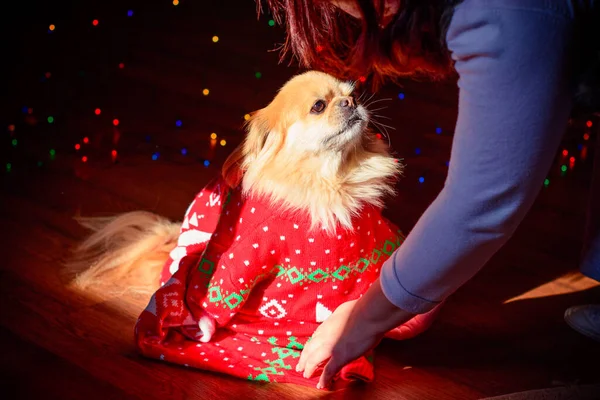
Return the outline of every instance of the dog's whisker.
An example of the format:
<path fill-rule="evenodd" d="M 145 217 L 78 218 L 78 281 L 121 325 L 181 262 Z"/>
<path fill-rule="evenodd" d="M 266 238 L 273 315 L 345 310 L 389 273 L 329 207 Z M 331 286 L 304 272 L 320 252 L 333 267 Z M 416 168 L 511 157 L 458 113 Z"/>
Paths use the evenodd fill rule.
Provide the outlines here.
<path fill-rule="evenodd" d="M 390 101 L 393 99 L 391 98 L 381 98 L 383 99 L 378 99 L 374 100 L 371 102 L 367 104 L 365 104 L 365 108 L 366 106 L 367 108 L 372 105 L 383 101 Z"/>

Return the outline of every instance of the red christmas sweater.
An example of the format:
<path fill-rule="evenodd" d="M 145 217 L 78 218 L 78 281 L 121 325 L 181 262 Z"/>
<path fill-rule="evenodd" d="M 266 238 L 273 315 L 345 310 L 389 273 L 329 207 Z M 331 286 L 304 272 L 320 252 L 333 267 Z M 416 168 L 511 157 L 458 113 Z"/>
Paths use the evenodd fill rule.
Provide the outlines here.
<path fill-rule="evenodd" d="M 199 369 L 219 372 L 254 381 L 294 383 L 316 387 L 319 373 L 311 379 L 305 379 L 295 369 L 302 349 L 317 327 L 342 303 L 359 298 L 379 275 L 381 265 L 403 241 L 403 234 L 380 214 L 380 210 L 367 206 L 353 221 L 354 231 L 342 229 L 333 235 L 321 230 L 310 231 L 310 217 L 301 212 L 280 212 L 264 200 L 243 197 L 240 188 L 231 189 L 220 178 L 206 186 L 196 197 L 186 212 L 178 242 L 163 270 L 161 284 L 140 316 L 135 328 L 135 336 L 138 349 L 144 356 Z M 338 384 L 358 379 L 370 381 L 374 378 L 372 358 L 369 354 L 346 366 L 337 377 Z M 215 319 L 217 330 L 209 343 L 201 343 L 198 321 L 204 311 Z M 393 330 L 387 337 L 394 337 Z"/>

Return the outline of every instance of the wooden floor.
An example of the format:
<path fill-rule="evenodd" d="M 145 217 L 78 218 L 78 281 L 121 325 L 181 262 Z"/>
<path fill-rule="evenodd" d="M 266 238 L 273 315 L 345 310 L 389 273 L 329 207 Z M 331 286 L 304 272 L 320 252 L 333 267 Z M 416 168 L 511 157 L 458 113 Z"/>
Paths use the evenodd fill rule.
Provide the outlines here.
<path fill-rule="evenodd" d="M 599 119 L 586 128 L 587 117 L 572 120 L 563 144 L 570 154 L 565 160 L 560 153 L 534 208 L 511 241 L 484 270 L 451 298 L 431 331 L 409 342 L 383 342 L 376 354 L 376 382 L 333 394 L 289 385 L 261 385 L 139 358 L 133 347 L 133 324 L 147 299 L 120 297 L 105 299 L 71 290 L 59 267 L 73 245 L 86 233 L 71 219 L 75 214 L 104 215 L 138 209 L 150 210 L 178 220 L 196 191 L 218 172 L 224 157 L 240 139 L 244 114 L 265 105 L 296 68 L 277 64 L 278 54 L 270 51 L 282 40 L 281 28 L 268 26 L 268 15 L 257 21 L 253 1 L 214 2 L 183 0 L 175 7 L 169 2 L 111 1 L 76 2 L 19 2 L 20 10 L 2 26 L 11 73 L 4 76 L 0 121 L 6 128 L 2 141 L 1 216 L 4 260 L 0 265 L 0 337 L 2 348 L 0 377 L 2 398 L 113 399 L 127 398 L 272 399 L 292 398 L 447 399 L 477 399 L 528 390 L 600 383 L 600 345 L 572 331 L 562 320 L 563 310 L 572 305 L 600 301 L 600 286 L 577 272 L 594 145 Z M 389 205 L 388 216 L 408 232 L 443 185 L 456 113 L 455 82 L 440 84 L 405 82 L 402 87 L 389 85 L 376 95 L 396 130 L 390 130 L 391 144 L 407 164 L 407 174 L 399 185 L 400 196 Z M 212 131 L 220 137 L 216 144 L 209 141 Z M 572 169 L 567 159 L 573 155 L 576 159 Z"/>

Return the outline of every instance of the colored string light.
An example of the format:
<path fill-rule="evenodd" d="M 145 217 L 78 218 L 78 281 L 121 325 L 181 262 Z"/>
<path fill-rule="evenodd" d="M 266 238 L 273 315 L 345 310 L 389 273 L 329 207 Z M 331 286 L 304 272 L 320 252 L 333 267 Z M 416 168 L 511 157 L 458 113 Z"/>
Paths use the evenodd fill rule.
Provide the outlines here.
<path fill-rule="evenodd" d="M 118 69 L 123 69 L 125 67 L 124 63 L 119 63 L 118 67 L 120 68 Z"/>
<path fill-rule="evenodd" d="M 50 24 L 49 27 L 49 31 L 51 31 L 51 32 L 55 30 L 56 28 L 54 24 Z"/>
<path fill-rule="evenodd" d="M 83 163 L 84 161 L 84 163 L 88 161 L 88 157 L 87 156 L 83 156 L 81 159 Z"/>
<path fill-rule="evenodd" d="M 401 91 L 398 95 L 398 97 L 400 100 L 404 100 L 405 98 L 405 94 L 402 92 Z"/>
<path fill-rule="evenodd" d="M 589 120 L 586 122 L 586 126 L 589 128 L 591 128 L 593 124 L 591 120 Z"/>
<path fill-rule="evenodd" d="M 84 137 L 83 140 L 83 141 L 85 144 L 89 143 L 89 138 L 88 137 Z"/>
<path fill-rule="evenodd" d="M 18 143 L 17 139 L 15 138 L 16 139 L 12 139 L 11 143 L 13 147 L 16 147 Z"/>
<path fill-rule="evenodd" d="M 205 160 L 203 163 L 205 167 L 208 167 L 210 164 L 209 160 Z"/>
<path fill-rule="evenodd" d="M 415 154 L 420 155 L 421 153 L 421 149 L 419 148 L 415 148 Z"/>
<path fill-rule="evenodd" d="M 212 37 L 212 39 L 213 43 L 217 43 L 219 41 L 219 37 L 215 35 L 215 36 Z"/>
<path fill-rule="evenodd" d="M 544 181 L 544 185 L 545 187 L 549 186 L 550 182 L 550 181 L 549 179 L 545 179 Z"/>
<path fill-rule="evenodd" d="M 12 124 L 8 126 L 8 131 L 10 132 L 14 132 L 15 130 L 15 126 L 16 125 Z"/>
<path fill-rule="evenodd" d="M 154 152 L 156 153 L 153 153 L 152 158 L 152 160 L 156 161 L 159 157 L 159 153 L 158 152 Z"/>
<path fill-rule="evenodd" d="M 50 156 L 54 157 L 56 155 L 56 151 L 54 149 L 50 149 L 49 153 L 50 155 Z"/>
<path fill-rule="evenodd" d="M 583 135 L 583 139 L 586 141 L 589 140 L 590 136 L 588 133 L 586 133 Z"/>
<path fill-rule="evenodd" d="M 95 112 L 95 115 L 99 115 L 101 114 L 101 110 L 102 109 L 96 108 L 94 112 Z"/>
<path fill-rule="evenodd" d="M 262 77 L 262 73 L 260 72 L 256 72 L 255 75 L 256 78 L 259 79 Z"/>
<path fill-rule="evenodd" d="M 187 156 L 187 150 L 186 148 L 182 148 L 181 150 L 181 154 L 185 156 L 186 154 Z"/>
<path fill-rule="evenodd" d="M 423 183 L 425 179 L 423 178 L 425 177 L 419 177 L 419 179 L 418 179 L 420 183 Z"/>
<path fill-rule="evenodd" d="M 246 120 L 246 121 L 250 119 L 251 115 L 250 117 L 250 114 L 245 114 L 244 116 L 244 120 Z"/>
<path fill-rule="evenodd" d="M 119 121 L 119 120 L 115 118 L 112 122 L 114 126 L 118 126 L 120 122 Z"/>
<path fill-rule="evenodd" d="M 568 156 L 568 150 L 566 149 L 565 148 L 562 152 L 562 154 L 564 157 Z"/>
<path fill-rule="evenodd" d="M 217 138 L 217 134 L 215 133 L 211 133 L 210 137 L 212 140 L 216 140 Z"/>
<path fill-rule="evenodd" d="M 80 150 L 81 146 L 78 142 L 77 144 L 74 145 L 76 146 L 74 146 L 76 150 Z"/>
<path fill-rule="evenodd" d="M 50 79 L 51 78 L 51 74 L 50 72 L 46 72 L 44 75 L 46 79 Z"/>
<path fill-rule="evenodd" d="M 379 133 L 377 133 L 376 136 L 377 139 L 382 139 L 382 135 Z"/>
<path fill-rule="evenodd" d="M 440 127 L 436 127 L 436 134 L 438 134 L 438 135 L 442 133 L 442 128 Z"/>
<path fill-rule="evenodd" d="M 133 10 L 128 10 L 127 12 L 127 16 L 130 17 L 134 16 L 133 15 Z"/>
<path fill-rule="evenodd" d="M 51 116 L 50 115 L 47 119 L 48 123 L 52 124 L 54 122 L 54 118 Z"/>
<path fill-rule="evenodd" d="M 179 0 L 173 0 L 173 5 L 175 6 L 179 5 Z"/>
<path fill-rule="evenodd" d="M 100 22 L 96 19 L 95 18 L 92 22 L 93 27 L 94 26 L 97 26 L 99 23 Z"/>
<path fill-rule="evenodd" d="M 366 77 L 362 76 L 361 76 L 357 79 L 362 83 L 366 82 Z"/>
<path fill-rule="evenodd" d="M 224 139 L 223 138 L 220 142 L 221 147 L 222 146 L 225 146 L 226 144 L 226 140 Z"/>
<path fill-rule="evenodd" d="M 272 27 L 275 26 L 275 21 L 272 19 L 268 21 L 268 25 Z"/>
<path fill-rule="evenodd" d="M 562 165 L 561 167 L 561 171 L 564 172 L 568 171 L 567 170 L 567 166 L 566 165 Z"/>
<path fill-rule="evenodd" d="M 177 120 L 175 124 L 176 124 L 177 127 L 181 127 L 182 126 L 182 122 L 181 120 Z"/>
<path fill-rule="evenodd" d="M 319 45 L 316 47 L 316 51 L 319 52 L 323 51 L 324 49 L 325 48 L 321 45 Z"/>
<path fill-rule="evenodd" d="M 209 89 L 205 88 L 202 92 L 204 96 L 210 95 L 208 94 L 210 93 Z"/>
<path fill-rule="evenodd" d="M 6 166 L 6 170 L 7 172 L 11 172 L 12 168 L 12 164 L 11 163 L 7 163 Z"/>

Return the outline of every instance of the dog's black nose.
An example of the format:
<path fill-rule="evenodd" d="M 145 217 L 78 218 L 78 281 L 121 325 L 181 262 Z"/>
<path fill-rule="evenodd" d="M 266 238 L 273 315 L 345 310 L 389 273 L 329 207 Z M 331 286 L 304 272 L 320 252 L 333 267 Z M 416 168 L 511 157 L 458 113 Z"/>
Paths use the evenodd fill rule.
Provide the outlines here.
<path fill-rule="evenodd" d="M 341 99 L 339 103 L 339 106 L 343 108 L 355 108 L 356 106 L 353 97 L 349 96 Z"/>

